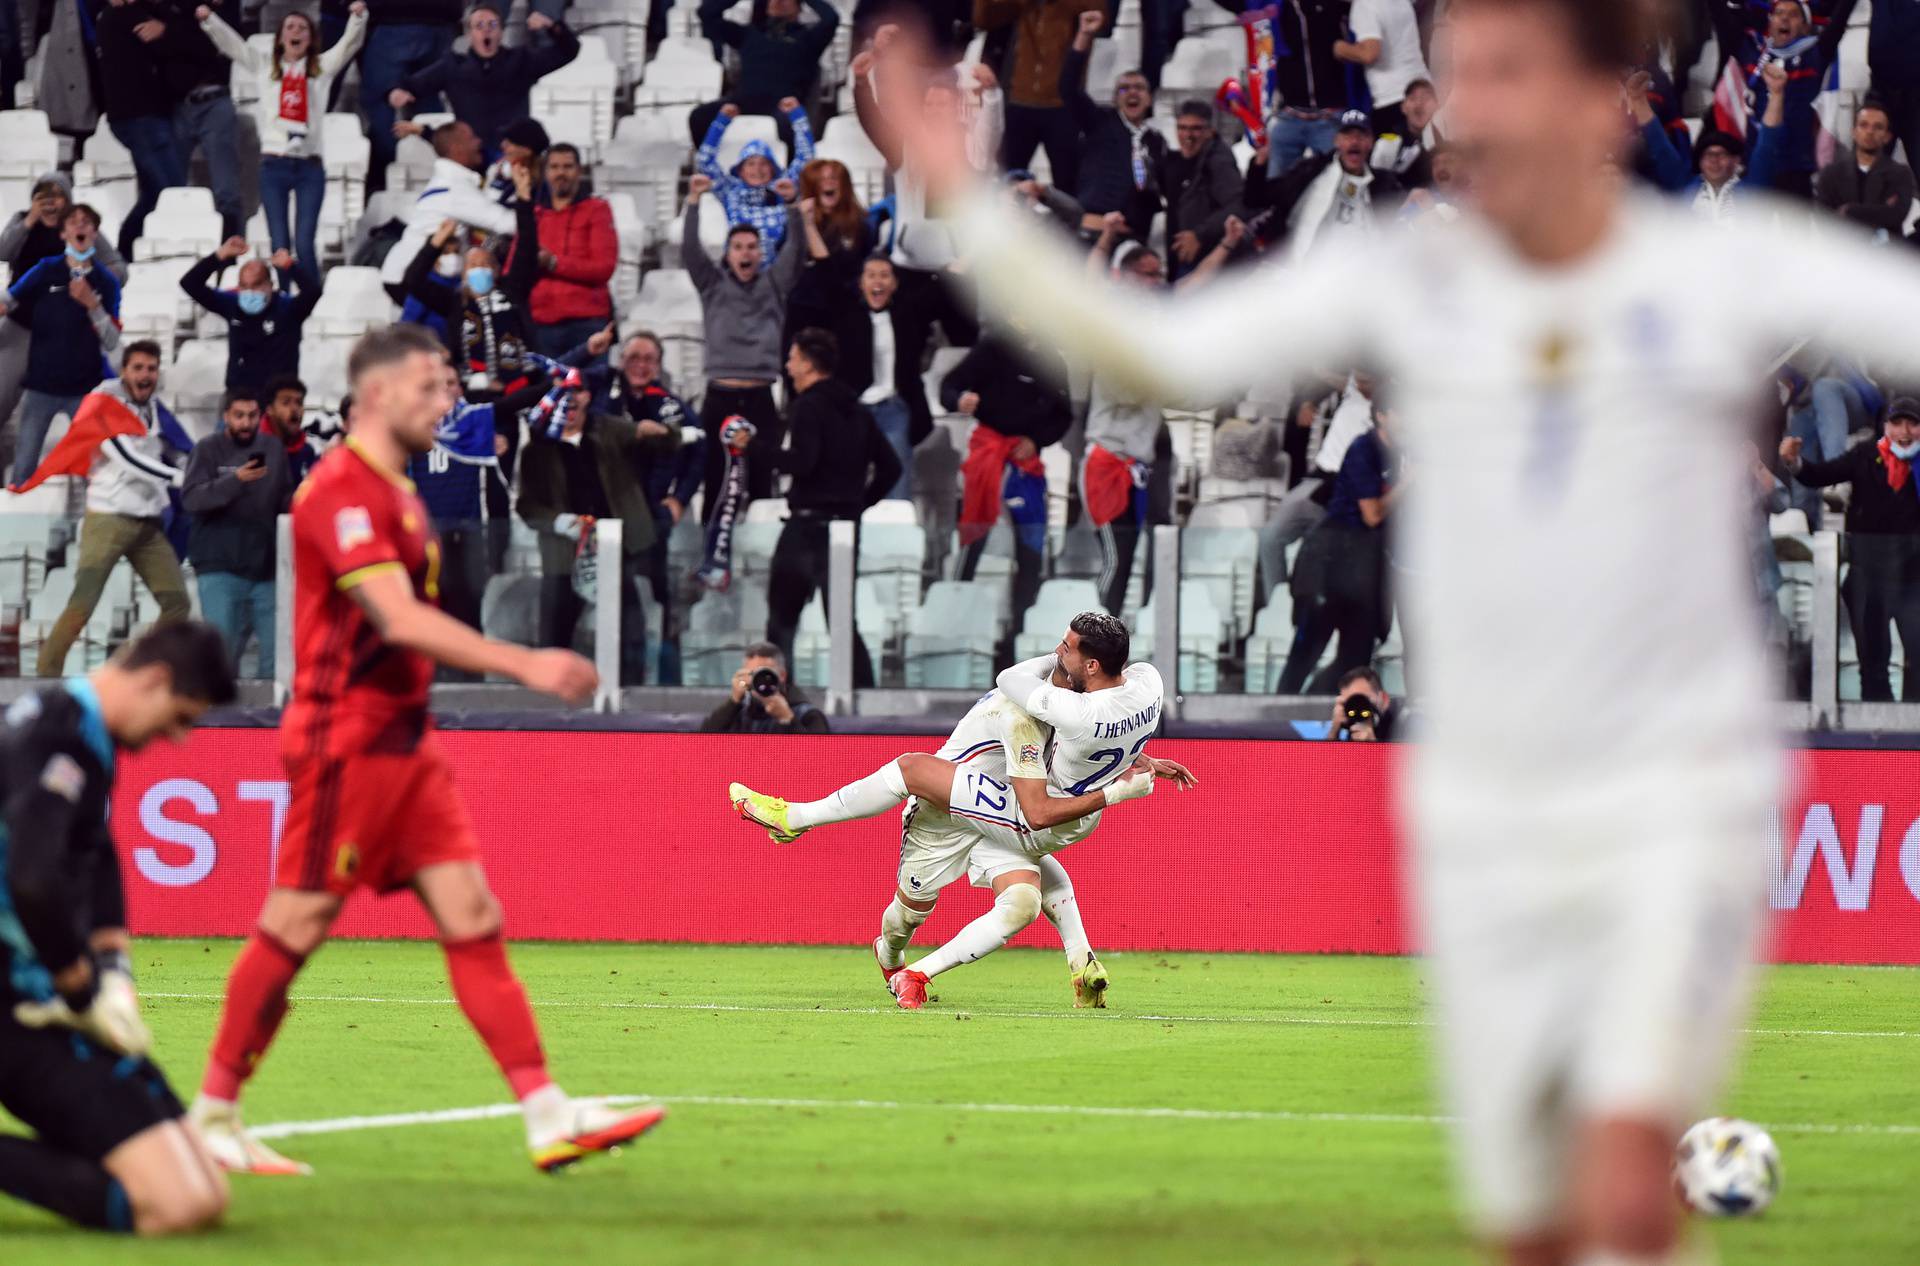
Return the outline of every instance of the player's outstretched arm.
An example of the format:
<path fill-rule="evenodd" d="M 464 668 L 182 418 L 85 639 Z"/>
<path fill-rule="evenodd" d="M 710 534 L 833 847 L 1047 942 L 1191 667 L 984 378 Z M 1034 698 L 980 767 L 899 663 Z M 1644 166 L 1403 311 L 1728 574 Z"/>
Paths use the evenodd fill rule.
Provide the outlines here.
<path fill-rule="evenodd" d="M 1123 801 L 1151 794 L 1155 780 L 1152 772 L 1136 769 L 1098 790 L 1071 797 L 1054 797 L 1049 794 L 1045 778 L 1013 778 L 1009 779 L 1027 824 L 1037 831 L 1080 819 Z"/>
<path fill-rule="evenodd" d="M 421 654 L 458 671 L 503 675 L 539 692 L 575 705 L 589 700 L 598 684 L 597 672 L 585 658 L 566 650 L 536 650 L 491 639 L 416 597 L 406 573 L 397 568 L 377 570 L 360 578 L 348 591 L 386 641 Z"/>

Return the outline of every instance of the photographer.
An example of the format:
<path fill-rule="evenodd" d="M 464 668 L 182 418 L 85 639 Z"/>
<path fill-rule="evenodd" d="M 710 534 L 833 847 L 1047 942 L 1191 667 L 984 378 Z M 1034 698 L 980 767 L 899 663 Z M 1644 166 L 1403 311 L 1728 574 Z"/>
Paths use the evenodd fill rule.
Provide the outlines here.
<path fill-rule="evenodd" d="M 1378 674 L 1371 667 L 1355 667 L 1341 676 L 1336 686 L 1337 697 L 1325 738 L 1330 741 L 1375 742 L 1394 742 L 1402 711 L 1385 689 Z"/>
<path fill-rule="evenodd" d="M 747 646 L 741 668 L 733 675 L 730 698 L 715 708 L 701 724 L 700 733 L 829 733 L 827 716 L 816 708 L 788 680 L 785 660 L 779 648 L 767 641 Z"/>

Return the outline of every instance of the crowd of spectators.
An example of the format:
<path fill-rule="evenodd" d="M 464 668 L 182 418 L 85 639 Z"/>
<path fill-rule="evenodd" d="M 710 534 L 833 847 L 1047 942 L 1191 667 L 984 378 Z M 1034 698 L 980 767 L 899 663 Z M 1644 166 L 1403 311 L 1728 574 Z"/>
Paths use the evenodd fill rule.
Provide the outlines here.
<path fill-rule="evenodd" d="M 1425 218 L 1451 219 L 1470 192 L 1471 163 L 1447 144 L 1443 0 L 1289 0 L 1275 8 L 1277 106 L 1258 132 L 1191 87 L 1160 91 L 1185 28 L 1237 17 L 1234 0 L 1137 0 L 1139 61 L 1091 81 L 1120 0 L 754 0 L 678 0 L 732 72 L 720 97 L 686 108 L 685 214 L 658 264 L 682 269 L 702 308 L 702 376 L 673 382 L 654 313 L 614 297 L 622 245 L 610 205 L 595 194 L 593 138 L 552 134 L 528 109 L 534 83 L 577 59 L 583 46 L 561 0 L 537 0 L 515 40 L 500 0 L 373 0 L 276 14 L 269 53 L 245 38 L 263 14 L 236 1 L 105 0 L 92 15 L 101 124 L 133 155 L 139 195 L 110 243 L 64 172 L 47 173 L 0 234 L 12 281 L 0 326 L 0 394 L 15 486 L 41 467 L 51 424 L 97 389 L 119 393 L 154 436 L 152 497 L 133 497 L 124 472 L 91 471 L 75 607 L 102 561 L 131 556 L 169 616 L 184 590 L 159 564 L 145 529 L 179 513 L 202 607 L 238 648 L 256 638 L 263 672 L 272 668 L 272 520 L 323 447 L 304 421 L 303 332 L 325 285 L 316 232 L 326 180 L 323 116 L 356 100 L 373 150 L 365 187 L 378 191 L 403 136 L 431 144 L 434 170 L 393 227 L 380 278 L 404 317 L 438 330 L 462 401 L 413 471 L 444 541 L 446 608 L 476 625 L 517 516 L 540 543 L 539 640 L 570 646 L 588 633 L 582 612 L 615 585 L 623 611 L 622 680 L 674 683 L 688 608 L 728 570 L 716 551 L 751 501 L 784 495 L 789 516 L 772 559 L 764 661 L 785 681 L 802 610 L 826 586 L 828 526 L 885 500 L 914 501 L 932 536 L 927 564 L 973 579 L 991 542 L 1010 539 L 1013 627 L 1051 574 L 1088 575 L 1115 612 L 1154 591 L 1147 528 L 1181 516 L 1165 405 L 1231 415 L 1240 401 L 1145 402 L 1068 364 L 1016 328 L 981 328 L 960 278 L 967 265 L 875 99 L 873 45 L 912 23 L 953 66 L 930 82 L 923 106 L 966 121 L 971 156 L 1121 286 L 1185 287 Z M 1915 216 L 1910 146 L 1920 142 L 1920 22 L 1910 5 L 1876 4 L 1849 135 L 1834 139 L 1828 86 L 1855 0 L 1699 0 L 1680 39 L 1622 72 L 1620 172 L 1708 220 L 1781 212 L 1751 197 L 1761 188 L 1900 244 Z M 1283 405 L 1219 425 L 1214 477 L 1289 481 L 1258 537 L 1260 603 L 1287 590 L 1294 631 L 1279 690 L 1329 689 L 1368 665 L 1393 624 L 1391 510 L 1408 478 L 1394 454 L 1391 391 L 1360 365 L 1321 365 Z M 1778 454 L 1766 445 L 1764 505 L 1783 498 L 1817 526 L 1832 501 L 1856 542 L 1848 602 L 1867 698 L 1888 698 L 1889 625 L 1914 623 L 1905 545 L 1880 550 L 1869 538 L 1920 534 L 1909 464 L 1914 419 L 1884 416 L 1897 391 L 1865 366 L 1789 358 L 1781 370 Z M 118 301 L 133 246 L 164 188 L 187 183 L 198 155 L 227 241 L 181 276 L 183 293 L 226 325 L 226 396 L 214 432 L 177 454 L 124 366 L 167 357 L 119 340 Z M 847 163 L 817 153 L 826 124 L 864 131 L 886 166 L 885 197 L 864 206 Z M 1091 562 L 1067 559 L 1049 525 L 1048 449 L 1066 452 L 1068 518 L 1097 542 Z M 924 477 L 937 415 L 971 420 L 948 481 Z M 704 587 L 668 567 L 668 540 L 684 524 L 705 534 Z M 844 24 L 851 27 L 849 110 L 836 111 L 821 74 Z M 612 517 L 625 525 L 619 575 L 595 572 L 592 525 Z M 243 188 L 258 191 L 271 249 L 255 258 L 245 238 Z M 1723 86 L 1703 121 L 1684 117 L 1688 84 Z M 772 124 L 723 162 L 730 131 L 759 115 Z M 63 618 L 41 661 L 56 668 L 78 627 Z M 855 634 L 857 680 L 876 681 L 878 652 Z M 258 91 L 244 123 L 228 88 L 237 73 Z M 653 0 L 648 31 L 661 42 L 672 0 Z M 660 614 L 661 645 L 650 649 L 641 593 Z M 14 48 L 0 48 L 0 82 L 18 74 Z"/>

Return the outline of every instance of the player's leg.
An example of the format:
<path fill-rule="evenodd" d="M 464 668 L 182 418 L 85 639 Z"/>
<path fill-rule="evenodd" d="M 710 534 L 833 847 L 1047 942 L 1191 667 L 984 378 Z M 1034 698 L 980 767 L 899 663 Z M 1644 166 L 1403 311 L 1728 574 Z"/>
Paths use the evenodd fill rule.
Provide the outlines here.
<path fill-rule="evenodd" d="M 109 1231 L 166 1234 L 200 1229 L 218 1220 L 227 1205 L 226 1181 L 193 1130 L 181 1118 L 182 1108 L 158 1068 L 145 1058 L 122 1056 L 72 1032 L 23 1029 L 0 1017 L 0 1103 L 33 1131 L 36 1137 L 0 1136 L 0 1190 L 83 1226 Z"/>
<path fill-rule="evenodd" d="M 1591 1013 L 1572 1088 L 1582 1125 L 1570 1199 L 1583 1260 L 1657 1263 L 1678 1260 L 1685 1222 L 1671 1182 L 1674 1140 L 1711 1101 L 1731 1058 L 1737 1027 L 1746 1010 L 1765 907 L 1764 868 L 1753 861 L 1768 824 L 1764 809 L 1729 810 L 1708 771 L 1686 782 L 1693 796 L 1644 794 L 1638 846 L 1609 871 L 1612 918 L 1592 932 L 1602 949 L 1601 966 L 1586 994 Z M 1645 830 L 1648 820 L 1667 829 Z"/>
<path fill-rule="evenodd" d="M 968 924 L 951 940 L 893 977 L 890 986 L 903 1009 L 915 1009 L 926 1001 L 926 986 L 931 979 L 962 964 L 976 961 L 996 951 L 1040 916 L 1040 873 L 1032 868 L 1003 872 L 990 879 L 995 898 L 989 910 Z"/>
<path fill-rule="evenodd" d="M 881 930 L 873 948 L 884 980 L 890 988 L 892 979 L 905 965 L 905 951 L 918 927 L 929 917 L 943 888 L 965 873 L 977 837 L 935 806 L 911 803 L 903 817 L 901 850 L 894 891 L 881 920 Z"/>
<path fill-rule="evenodd" d="M 938 806 L 948 805 L 956 767 L 951 762 L 924 753 L 910 753 L 887 763 L 873 773 L 841 787 L 818 801 L 792 802 L 753 791 L 738 783 L 730 784 L 729 798 L 742 817 L 766 827 L 776 842 L 788 842 L 814 827 L 873 817 L 898 808 L 910 794 Z"/>
<path fill-rule="evenodd" d="M 1106 970 L 1094 954 L 1080 914 L 1072 882 L 1065 868 L 1053 855 L 1043 855 L 1038 859 L 1042 912 L 1060 935 L 1068 963 L 1076 1007 L 1105 1008 L 1109 980 Z"/>
<path fill-rule="evenodd" d="M 220 1021 L 190 1117 L 219 1163 L 227 1170 L 267 1175 L 301 1175 L 311 1172 L 306 1165 L 288 1159 L 251 1136 L 242 1123 L 238 1103 L 244 1085 L 257 1070 L 288 1011 L 288 989 L 312 953 L 323 943 L 344 902 L 340 894 L 330 891 L 307 891 L 284 886 L 271 889 L 254 929 L 230 970 Z M 282 840 L 283 874 L 292 835 Z"/>

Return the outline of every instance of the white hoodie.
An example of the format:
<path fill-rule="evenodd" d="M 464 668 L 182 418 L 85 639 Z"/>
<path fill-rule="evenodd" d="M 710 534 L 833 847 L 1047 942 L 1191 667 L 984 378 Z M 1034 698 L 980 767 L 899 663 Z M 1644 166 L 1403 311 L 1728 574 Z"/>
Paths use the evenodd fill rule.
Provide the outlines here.
<path fill-rule="evenodd" d="M 369 20 L 365 10 L 352 15 L 340 40 L 319 55 L 319 74 L 307 78 L 305 89 L 307 124 L 304 130 L 281 117 L 282 78 L 276 77 L 272 55 L 260 53 L 213 11 L 200 26 L 219 51 L 244 72 L 253 75 L 257 81 L 256 122 L 263 156 L 323 158 L 324 120 L 333 83 L 360 49 Z"/>
<path fill-rule="evenodd" d="M 86 504 L 87 512 L 153 519 L 161 517 L 169 506 L 169 490 L 182 484 L 183 471 L 165 461 L 166 445 L 158 431 L 157 396 L 150 396 L 144 404 L 133 402 L 120 379 L 110 379 L 95 390 L 111 396 L 136 414 L 147 427 L 144 436 L 117 436 L 104 442 L 97 451 L 89 471 Z"/>

